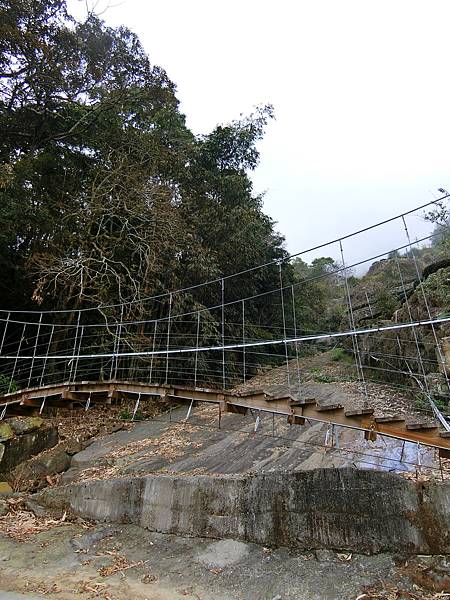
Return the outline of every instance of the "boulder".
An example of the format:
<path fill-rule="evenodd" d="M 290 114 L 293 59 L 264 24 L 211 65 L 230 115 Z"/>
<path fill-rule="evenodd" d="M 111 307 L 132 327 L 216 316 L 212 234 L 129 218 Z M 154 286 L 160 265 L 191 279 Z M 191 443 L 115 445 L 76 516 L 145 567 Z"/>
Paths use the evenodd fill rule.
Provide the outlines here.
<path fill-rule="evenodd" d="M 10 439 L 14 437 L 14 433 L 13 430 L 9 424 L 5 422 L 1 423 L 0 424 L 0 442 L 9 440 Z"/>
<path fill-rule="evenodd" d="M 38 454 L 44 450 L 51 448 L 57 444 L 59 439 L 57 427 L 42 427 L 34 431 L 18 436 L 7 441 L 4 445 L 5 448 L 3 458 L 0 464 L 0 473 L 6 475 L 19 464 Z"/>
<path fill-rule="evenodd" d="M 48 477 L 62 472 L 68 469 L 70 465 L 71 458 L 65 450 L 64 442 L 20 464 L 13 470 L 9 474 L 9 478 L 23 483 L 20 490 L 29 489 L 30 484 L 33 487 L 43 481 Z"/>
<path fill-rule="evenodd" d="M 7 496 L 11 495 L 14 493 L 10 485 L 6 482 L 0 482 L 0 495 Z"/>
<path fill-rule="evenodd" d="M 8 419 L 7 422 L 13 430 L 15 434 L 20 435 L 33 431 L 39 428 L 44 422 L 42 418 L 38 417 L 28 416 L 30 417 L 13 417 Z"/>
<path fill-rule="evenodd" d="M 57 447 L 46 452 L 45 456 L 34 458 L 33 465 L 33 470 L 36 476 L 44 477 L 48 475 L 58 474 L 68 469 L 71 461 L 70 457 L 62 447 Z"/>

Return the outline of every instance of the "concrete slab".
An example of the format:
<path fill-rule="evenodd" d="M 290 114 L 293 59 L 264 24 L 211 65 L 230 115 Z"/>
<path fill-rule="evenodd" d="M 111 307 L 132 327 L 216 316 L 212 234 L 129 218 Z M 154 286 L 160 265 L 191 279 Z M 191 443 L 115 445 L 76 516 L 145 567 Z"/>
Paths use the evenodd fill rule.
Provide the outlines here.
<path fill-rule="evenodd" d="M 327 425 L 307 421 L 304 426 L 288 424 L 285 417 L 266 413 L 242 415 L 232 414 L 222 414 L 220 430 L 217 408 L 202 405 L 194 408 L 188 421 L 184 423 L 187 410 L 185 406 L 173 410 L 169 419 L 167 414 L 151 420 L 134 424 L 131 430 L 125 430 L 100 438 L 83 451 L 73 457 L 71 467 L 61 480 L 65 483 L 75 481 L 89 469 L 96 478 L 102 469 L 108 469 L 111 476 L 143 475 L 157 473 L 208 473 L 228 475 L 246 473 L 309 470 L 319 468 L 338 468 L 350 466 L 367 469 L 373 468 L 390 471 L 414 470 L 417 459 L 417 444 L 405 443 L 405 448 L 399 440 L 378 436 L 377 441 L 366 441 L 361 431 L 339 428 L 337 447 L 324 449 Z M 424 467 L 434 464 L 434 452 L 422 447 L 420 461 Z M 258 425 L 255 432 L 255 425 L 258 418 Z"/>

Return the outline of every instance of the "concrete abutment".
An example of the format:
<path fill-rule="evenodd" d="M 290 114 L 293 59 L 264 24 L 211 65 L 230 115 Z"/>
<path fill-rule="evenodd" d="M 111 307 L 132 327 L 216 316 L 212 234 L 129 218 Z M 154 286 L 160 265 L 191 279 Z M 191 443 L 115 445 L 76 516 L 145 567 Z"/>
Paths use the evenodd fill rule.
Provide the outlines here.
<path fill-rule="evenodd" d="M 390 473 L 343 468 L 293 472 L 227 476 L 189 475 L 151 475 L 105 480 L 95 480 L 47 489 L 36 496 L 39 502 L 53 508 L 65 508 L 82 517 L 108 522 L 137 524 L 152 531 L 195 537 L 230 538 L 271 546 L 284 546 L 302 549 L 327 549 L 344 550 L 370 554 L 389 551 L 423 554 L 444 554 L 450 552 L 450 482 L 428 482 L 412 481 Z"/>

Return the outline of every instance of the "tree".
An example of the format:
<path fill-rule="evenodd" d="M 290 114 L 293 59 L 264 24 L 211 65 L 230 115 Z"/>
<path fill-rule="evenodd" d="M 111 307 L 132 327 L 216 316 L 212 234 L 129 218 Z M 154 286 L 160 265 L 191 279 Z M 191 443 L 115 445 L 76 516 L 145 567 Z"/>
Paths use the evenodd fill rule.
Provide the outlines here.
<path fill-rule="evenodd" d="M 0 264 L 5 267 L 3 307 L 73 309 L 122 304 L 102 311 L 110 319 L 145 319 L 167 315 L 169 296 L 154 302 L 147 299 L 180 288 L 196 287 L 173 297 L 174 311 L 194 310 L 217 303 L 218 286 L 198 286 L 202 282 L 269 262 L 269 267 L 226 280 L 225 301 L 256 295 L 279 285 L 277 261 L 286 258 L 282 237 L 275 232 L 273 221 L 262 212 L 262 199 L 254 195 L 248 172 L 256 167 L 259 157 L 256 145 L 273 113 L 270 105 L 257 110 L 253 115 L 214 129 L 209 135 L 197 137 L 187 128 L 172 83 L 162 68 L 151 64 L 137 37 L 125 27 L 111 28 L 93 13 L 83 22 L 77 22 L 67 14 L 65 0 L 0 0 L 0 125 L 3 133 L 0 143 Z M 263 297 L 249 306 L 249 327 L 257 327 L 269 320 L 281 322 L 280 306 L 272 297 Z M 153 334 L 143 328 L 128 335 L 126 343 L 134 347 L 151 344 Z M 211 340 L 220 335 L 216 317 L 212 312 L 205 320 L 203 335 Z M 239 320 L 239 304 L 227 308 L 227 335 L 232 336 Z M 187 335 L 186 325 L 180 322 L 173 325 L 173 335 Z M 290 271 L 284 268 L 286 282 L 290 281 Z"/>

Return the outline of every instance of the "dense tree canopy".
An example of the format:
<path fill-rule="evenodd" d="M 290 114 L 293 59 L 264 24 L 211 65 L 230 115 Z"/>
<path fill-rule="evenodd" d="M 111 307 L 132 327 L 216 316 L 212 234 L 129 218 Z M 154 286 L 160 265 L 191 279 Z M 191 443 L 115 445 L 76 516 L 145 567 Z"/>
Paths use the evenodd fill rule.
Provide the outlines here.
<path fill-rule="evenodd" d="M 162 68 L 152 65 L 138 38 L 125 27 L 111 28 L 93 13 L 83 22 L 76 22 L 67 12 L 65 0 L 0 0 L 0 221 L 1 307 L 6 308 L 82 308 L 126 302 L 126 318 L 157 317 L 167 311 L 167 303 L 146 303 L 145 298 L 174 289 L 183 288 L 285 257 L 281 237 L 275 232 L 272 220 L 262 212 L 261 198 L 254 195 L 248 172 L 256 167 L 259 157 L 256 145 L 273 113 L 270 106 L 260 108 L 252 115 L 214 129 L 209 135 L 197 136 L 188 129 L 179 108 L 175 86 Z M 277 265 L 227 281 L 226 296 L 227 301 L 261 292 L 279 284 Z M 180 308 L 206 306 L 217 301 L 211 287 L 200 287 L 175 299 Z M 253 307 L 247 317 L 256 324 L 280 319 L 278 303 L 267 301 Z M 238 320 L 231 307 L 227 316 L 230 323 Z"/>
<path fill-rule="evenodd" d="M 189 283 L 186 277 L 195 282 L 282 256 L 281 239 L 274 233 L 272 221 L 262 213 L 260 199 L 253 196 L 251 182 L 246 173 L 257 165 L 258 155 L 255 145 L 272 113 L 270 106 L 243 120 L 216 128 L 209 136 L 195 137 L 187 128 L 175 94 L 175 87 L 162 69 L 151 65 L 137 37 L 125 28 L 111 29 L 93 14 L 83 23 L 75 22 L 66 12 L 65 0 L 2 0 L 0 18 L 0 124 L 3 133 L 1 141 L 1 258 L 17 278 L 17 269 L 34 287 L 34 301 L 60 304 L 130 300 Z"/>

